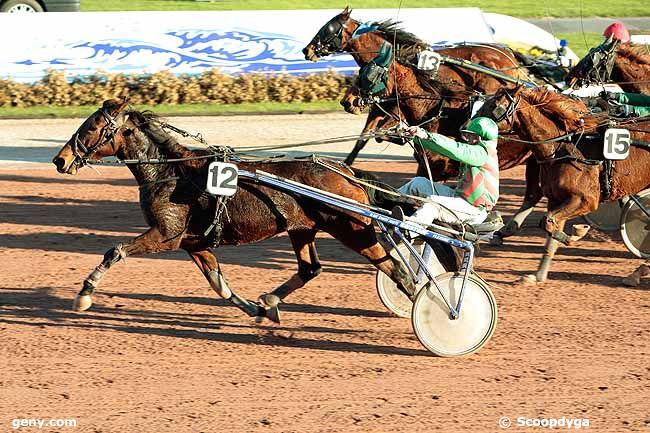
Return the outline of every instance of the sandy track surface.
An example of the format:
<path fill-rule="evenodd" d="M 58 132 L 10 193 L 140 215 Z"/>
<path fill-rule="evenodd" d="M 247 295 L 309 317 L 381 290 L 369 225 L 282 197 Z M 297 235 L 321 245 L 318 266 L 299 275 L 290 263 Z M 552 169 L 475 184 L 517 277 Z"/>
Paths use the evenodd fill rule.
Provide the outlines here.
<path fill-rule="evenodd" d="M 639 264 L 617 239 L 598 233 L 590 234 L 578 247 L 560 249 L 547 284 L 533 288 L 517 284 L 520 277 L 536 267 L 543 244 L 537 213 L 527 222 L 525 233 L 499 248 L 483 246 L 475 269 L 491 284 L 499 307 L 499 321 L 493 339 L 478 353 L 463 359 L 432 358 L 414 337 L 409 320 L 395 318 L 386 312 L 374 291 L 374 268 L 325 235 L 316 242 L 326 271 L 283 304 L 283 324 L 260 326 L 217 298 L 187 256 L 180 252 L 142 258 L 133 257 L 111 269 L 98 290 L 93 308 L 85 313 L 71 312 L 72 300 L 83 279 L 111 246 L 145 231 L 137 202 L 137 189 L 126 168 L 104 168 L 101 176 L 87 169 L 75 177 L 59 175 L 52 169 L 0 167 L 0 431 L 10 431 L 13 418 L 75 418 L 77 428 L 46 428 L 39 431 L 128 432 L 364 432 L 499 431 L 499 418 L 509 417 L 514 425 L 509 431 L 543 431 L 516 426 L 517 417 L 589 419 L 589 430 L 607 432 L 650 430 L 648 403 L 650 392 L 650 280 L 637 289 L 620 287 L 620 279 Z M 283 236 L 262 243 L 217 251 L 231 285 L 249 299 L 280 284 L 295 271 L 295 260 L 287 238 Z M 387 161 L 360 163 L 396 185 L 408 179 L 415 169 L 414 163 Z M 523 189 L 521 168 L 503 174 L 501 208 L 507 214 L 515 208 Z M 61 128 L 63 140 L 79 125 L 78 121 Z M 329 130 L 344 127 L 329 118 Z"/>

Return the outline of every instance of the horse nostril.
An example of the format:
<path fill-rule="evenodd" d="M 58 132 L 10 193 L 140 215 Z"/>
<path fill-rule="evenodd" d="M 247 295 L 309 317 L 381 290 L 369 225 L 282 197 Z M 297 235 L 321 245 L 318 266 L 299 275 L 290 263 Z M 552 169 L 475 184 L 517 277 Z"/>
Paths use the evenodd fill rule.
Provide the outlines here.
<path fill-rule="evenodd" d="M 302 53 L 306 56 L 307 56 L 308 50 L 306 46 L 304 49 L 303 47 Z"/>
<path fill-rule="evenodd" d="M 63 158 L 59 157 L 53 159 L 53 163 L 54 163 L 58 171 L 62 171 L 65 165 L 65 161 Z"/>

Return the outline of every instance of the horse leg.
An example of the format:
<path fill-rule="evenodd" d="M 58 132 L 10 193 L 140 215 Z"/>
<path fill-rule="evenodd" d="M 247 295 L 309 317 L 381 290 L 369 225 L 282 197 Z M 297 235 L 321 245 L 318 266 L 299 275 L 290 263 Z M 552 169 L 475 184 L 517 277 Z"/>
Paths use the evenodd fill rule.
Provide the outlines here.
<path fill-rule="evenodd" d="M 632 287 L 637 287 L 640 283 L 641 278 L 650 275 L 650 267 L 644 263 L 637 268 L 634 272 L 627 277 L 623 278 L 622 283 L 627 286 Z"/>
<path fill-rule="evenodd" d="M 416 287 L 414 281 L 401 262 L 388 254 L 382 245 L 377 240 L 373 225 L 367 225 L 362 228 L 357 224 L 350 222 L 346 224 L 338 224 L 335 229 L 328 232 L 346 246 L 364 256 L 370 263 L 390 277 L 397 285 L 399 289 L 411 298 L 415 293 Z"/>
<path fill-rule="evenodd" d="M 536 275 L 529 275 L 525 277 L 525 282 L 545 282 L 549 271 L 552 260 L 560 244 L 571 245 L 579 240 L 586 235 L 590 227 L 584 224 L 574 225 L 574 234 L 570 236 L 563 231 L 567 220 L 579 215 L 585 214 L 586 203 L 580 196 L 571 196 L 559 209 L 549 212 L 542 222 L 543 227 L 548 234 L 543 255 Z"/>
<path fill-rule="evenodd" d="M 365 138 L 361 138 L 357 140 L 353 149 L 349 154 L 344 161 L 348 166 L 351 166 L 360 152 L 365 146 L 369 140 Z M 365 129 L 361 134 L 365 134 Z"/>
<path fill-rule="evenodd" d="M 218 295 L 230 302 L 249 316 L 258 318 L 267 317 L 275 323 L 280 323 L 278 308 L 272 308 L 266 309 L 259 305 L 249 301 L 241 297 L 232 291 L 219 267 L 217 259 L 213 252 L 206 249 L 206 250 L 187 252 L 202 272 L 212 288 Z"/>
<path fill-rule="evenodd" d="M 177 249 L 180 243 L 181 236 L 177 236 L 171 239 L 165 239 L 157 228 L 152 228 L 129 242 L 123 244 L 119 244 L 106 252 L 102 261 L 88 276 L 84 281 L 82 290 L 76 295 L 73 306 L 76 311 L 86 311 L 92 304 L 92 298 L 91 296 L 110 267 L 128 256 L 140 254 L 156 253 L 162 251 L 169 251 Z"/>
<path fill-rule="evenodd" d="M 366 121 L 366 123 L 362 131 L 362 135 L 364 135 L 370 131 L 375 129 L 383 118 L 384 118 L 385 114 L 377 109 L 373 106 L 370 112 Z M 370 139 L 365 138 L 361 138 L 356 141 L 355 146 L 348 156 L 346 158 L 344 162 L 351 167 L 359 153 L 365 146 Z"/>
<path fill-rule="evenodd" d="M 293 230 L 288 232 L 298 263 L 298 272 L 285 282 L 270 293 L 263 293 L 258 299 L 263 306 L 270 307 L 276 307 L 287 296 L 307 283 L 321 273 L 322 268 L 320 264 L 314 241 L 317 230 Z"/>
<path fill-rule="evenodd" d="M 538 164 L 534 157 L 530 157 L 526 162 L 525 179 L 526 185 L 526 189 L 523 203 L 517 212 L 508 222 L 505 227 L 496 232 L 491 243 L 493 245 L 502 245 L 503 239 L 514 235 L 519 232 L 523 223 L 543 196 L 543 192 L 540 185 L 540 169 Z"/>

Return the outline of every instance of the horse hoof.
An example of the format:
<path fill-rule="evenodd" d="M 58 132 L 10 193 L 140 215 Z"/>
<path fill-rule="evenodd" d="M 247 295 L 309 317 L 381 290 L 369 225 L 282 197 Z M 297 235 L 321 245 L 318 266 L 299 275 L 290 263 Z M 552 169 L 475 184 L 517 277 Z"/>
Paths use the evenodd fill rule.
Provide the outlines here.
<path fill-rule="evenodd" d="M 640 279 L 637 277 L 629 276 L 622 279 L 622 283 L 626 286 L 631 287 L 637 287 L 640 283 Z"/>
<path fill-rule="evenodd" d="M 265 312 L 266 317 L 270 319 L 273 323 L 280 324 L 280 312 L 279 307 L 275 306 L 266 309 Z"/>
<path fill-rule="evenodd" d="M 534 285 L 538 283 L 538 282 L 537 278 L 535 274 L 528 274 L 523 276 L 522 275 L 520 282 L 526 285 Z"/>
<path fill-rule="evenodd" d="M 496 234 L 490 239 L 489 244 L 489 245 L 494 246 L 502 246 L 504 242 L 502 237 L 500 235 Z"/>
<path fill-rule="evenodd" d="M 264 310 L 259 312 L 259 314 L 264 314 L 255 316 L 255 322 L 260 325 L 264 320 L 264 318 L 267 318 L 276 324 L 280 324 L 280 312 L 279 307 L 275 306 L 276 307 L 264 308 Z"/>
<path fill-rule="evenodd" d="M 591 227 L 589 225 L 585 224 L 577 224 L 573 226 L 574 234 L 576 236 L 580 238 L 584 237 L 587 234 Z"/>
<path fill-rule="evenodd" d="M 76 295 L 74 301 L 73 305 L 73 309 L 78 312 L 86 311 L 88 309 L 92 306 L 92 299 L 90 295 Z"/>
<path fill-rule="evenodd" d="M 259 296 L 258 301 L 261 304 L 265 307 L 277 307 L 277 305 L 281 303 L 281 299 L 276 295 L 266 293 Z"/>

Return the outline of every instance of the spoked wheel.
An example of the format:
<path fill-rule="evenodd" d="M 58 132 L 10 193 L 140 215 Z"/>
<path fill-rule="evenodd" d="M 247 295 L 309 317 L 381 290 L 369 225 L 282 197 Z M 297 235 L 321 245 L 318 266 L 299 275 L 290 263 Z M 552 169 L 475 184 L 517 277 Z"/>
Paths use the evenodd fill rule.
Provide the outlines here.
<path fill-rule="evenodd" d="M 629 250 L 638 257 L 643 258 L 650 258 L 650 219 L 646 214 L 631 198 L 624 206 L 620 224 L 621 233 L 624 243 Z M 647 211 L 650 212 L 650 189 L 638 193 L 636 197 Z"/>
<path fill-rule="evenodd" d="M 450 357 L 466 355 L 477 351 L 489 340 L 493 333 L 497 322 L 497 309 L 496 302 L 490 290 L 482 280 L 471 273 L 467 281 L 459 318 L 451 319 L 450 311 L 437 289 L 432 285 L 427 289 L 419 292 L 413 305 L 412 318 L 413 329 L 420 342 L 430 351 L 437 356 Z M 437 278 L 441 290 L 454 308 L 458 301 L 463 280 L 462 275 L 455 273 L 447 273 Z"/>
<path fill-rule="evenodd" d="M 398 289 L 396 284 L 389 276 L 378 270 L 376 277 L 376 284 L 379 297 L 382 302 L 391 312 L 400 317 L 411 317 L 412 301 L 403 292 Z M 428 267 L 430 272 L 435 276 L 446 272 L 433 251 L 428 261 Z M 420 267 L 405 245 L 401 244 L 397 247 L 408 260 L 414 272 L 419 273 Z M 416 238 L 413 245 L 417 252 L 422 255 L 426 244 L 422 239 Z M 399 260 L 399 254 L 394 249 L 390 254 Z M 417 285 L 416 290 L 420 290 L 426 280 L 426 276 L 421 283 Z"/>
<path fill-rule="evenodd" d="M 616 231 L 620 229 L 620 224 L 623 206 L 628 201 L 628 197 L 626 197 L 617 201 L 606 202 L 600 203 L 600 204 L 597 210 L 584 216 L 585 221 L 591 226 L 601 231 Z"/>

